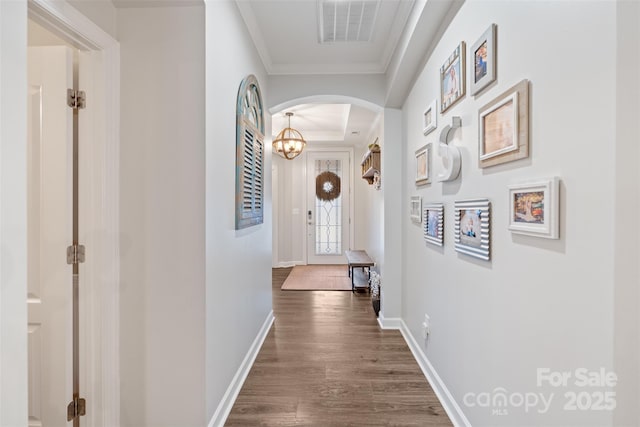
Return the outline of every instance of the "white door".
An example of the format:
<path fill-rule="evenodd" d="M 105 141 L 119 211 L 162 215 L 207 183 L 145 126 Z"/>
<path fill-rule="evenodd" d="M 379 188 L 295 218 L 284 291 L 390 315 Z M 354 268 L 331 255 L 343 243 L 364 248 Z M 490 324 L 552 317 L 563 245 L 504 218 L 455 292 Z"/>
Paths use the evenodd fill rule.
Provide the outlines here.
<path fill-rule="evenodd" d="M 307 210 L 306 214 L 307 226 L 307 264 L 346 264 L 344 251 L 350 249 L 350 157 L 348 152 L 307 152 Z"/>
<path fill-rule="evenodd" d="M 72 400 L 72 270 L 66 261 L 66 247 L 70 245 L 72 237 L 72 195 L 73 111 L 66 105 L 67 88 L 73 88 L 73 52 L 67 47 L 30 47 L 28 53 L 28 77 L 29 89 L 28 112 L 28 314 L 29 426 L 67 426 L 67 404 Z"/>

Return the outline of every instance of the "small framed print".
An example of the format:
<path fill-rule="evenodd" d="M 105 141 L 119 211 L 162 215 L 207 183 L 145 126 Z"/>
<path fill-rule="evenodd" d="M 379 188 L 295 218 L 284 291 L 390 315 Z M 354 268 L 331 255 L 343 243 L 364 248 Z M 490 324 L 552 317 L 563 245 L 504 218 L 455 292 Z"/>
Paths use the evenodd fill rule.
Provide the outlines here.
<path fill-rule="evenodd" d="M 529 80 L 523 80 L 499 96 L 479 110 L 479 148 L 479 167 L 484 168 L 528 157 L 529 153 Z"/>
<path fill-rule="evenodd" d="M 424 185 L 430 183 L 431 179 L 431 165 L 431 144 L 428 144 L 415 151 L 416 165 L 416 176 L 415 181 L 417 186 Z"/>
<path fill-rule="evenodd" d="M 427 135 L 437 128 L 437 100 L 433 100 L 433 101 L 425 111 L 423 115 L 423 133 L 425 136 Z"/>
<path fill-rule="evenodd" d="M 559 177 L 554 177 L 541 180 L 509 185 L 509 229 L 514 233 L 522 234 L 551 239 L 559 239 Z"/>
<path fill-rule="evenodd" d="M 484 260 L 490 260 L 490 201 L 487 199 L 475 199 L 471 200 L 457 201 L 454 204 L 454 217 L 455 247 L 456 251 Z"/>
<path fill-rule="evenodd" d="M 426 242 L 439 246 L 443 246 L 443 231 L 444 207 L 442 203 L 430 203 L 425 205 L 423 211 L 423 235 Z"/>
<path fill-rule="evenodd" d="M 410 200 L 410 214 L 411 220 L 415 223 L 421 223 L 422 200 L 421 196 L 412 196 Z"/>
<path fill-rule="evenodd" d="M 496 80 L 496 36 L 497 26 L 493 23 L 472 46 L 470 51 L 471 59 L 471 94 L 474 95 L 478 94 L 490 84 Z"/>
<path fill-rule="evenodd" d="M 442 66 L 440 70 L 441 96 L 441 112 L 443 113 L 459 100 L 465 95 L 466 81 L 465 68 L 465 43 L 463 40 L 456 48 Z"/>

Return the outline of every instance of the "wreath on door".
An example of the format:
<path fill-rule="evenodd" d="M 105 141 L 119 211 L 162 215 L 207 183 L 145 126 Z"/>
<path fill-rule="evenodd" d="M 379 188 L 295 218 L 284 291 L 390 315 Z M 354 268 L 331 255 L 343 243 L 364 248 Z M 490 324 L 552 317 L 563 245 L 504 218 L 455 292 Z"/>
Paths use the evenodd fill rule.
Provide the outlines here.
<path fill-rule="evenodd" d="M 327 202 L 335 200 L 340 196 L 341 190 L 341 180 L 339 176 L 334 173 L 329 171 L 326 171 L 319 174 L 316 178 L 316 197 L 321 200 Z"/>

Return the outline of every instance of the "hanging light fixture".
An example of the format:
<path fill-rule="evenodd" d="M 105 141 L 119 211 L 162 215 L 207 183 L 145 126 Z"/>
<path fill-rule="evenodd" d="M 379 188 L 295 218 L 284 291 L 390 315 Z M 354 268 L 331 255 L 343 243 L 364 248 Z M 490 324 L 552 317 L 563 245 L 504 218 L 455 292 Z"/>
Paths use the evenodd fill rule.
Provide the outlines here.
<path fill-rule="evenodd" d="M 291 117 L 295 114 L 291 112 L 287 112 L 288 119 L 289 123 L 288 127 L 282 130 L 273 141 L 273 149 L 281 156 L 288 160 L 292 160 L 300 154 L 306 146 L 306 142 L 301 134 L 298 130 L 291 128 Z"/>

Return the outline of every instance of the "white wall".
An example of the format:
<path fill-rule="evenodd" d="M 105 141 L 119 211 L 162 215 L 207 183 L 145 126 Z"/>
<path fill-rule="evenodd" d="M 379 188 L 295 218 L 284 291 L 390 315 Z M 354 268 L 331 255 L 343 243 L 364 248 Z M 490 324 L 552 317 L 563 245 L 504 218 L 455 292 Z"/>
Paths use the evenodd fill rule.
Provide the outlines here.
<path fill-rule="evenodd" d="M 0 5 L 0 248 L 0 425 L 5 426 L 27 425 L 27 312 L 25 303 L 27 274 L 27 227 L 26 196 L 27 182 L 26 125 L 27 77 L 26 51 L 27 3 L 2 1 Z"/>
<path fill-rule="evenodd" d="M 383 116 L 383 148 L 381 155 L 383 211 L 381 224 L 383 233 L 382 255 L 378 261 L 381 277 L 381 310 L 380 317 L 396 321 L 401 317 L 402 299 L 401 288 L 403 281 L 402 261 L 403 257 L 402 248 L 403 237 L 401 231 L 404 198 L 402 184 L 404 165 L 402 153 L 403 147 L 402 111 L 394 108 L 385 108 Z M 393 325 L 383 322 L 383 326 L 388 327 Z"/>
<path fill-rule="evenodd" d="M 117 11 L 111 0 L 68 0 L 68 3 L 83 14 L 111 36 L 117 39 Z"/>
<path fill-rule="evenodd" d="M 274 235 L 273 242 L 278 258 L 273 266 L 280 267 L 286 267 L 306 263 L 305 251 L 304 247 L 306 228 L 306 202 L 305 198 L 306 190 L 306 150 L 299 157 L 290 161 L 277 156 L 273 156 L 273 162 L 278 166 L 278 181 L 273 183 L 278 189 L 278 216 L 273 218 L 278 224 L 278 234 Z"/>
<path fill-rule="evenodd" d="M 453 183 L 434 183 L 418 190 L 414 185 L 414 172 L 407 166 L 403 177 L 404 201 L 411 195 L 422 195 L 423 202 L 443 202 L 445 206 L 445 245 L 443 249 L 424 244 L 421 229 L 410 222 L 405 202 L 403 210 L 403 263 L 402 317 L 414 338 L 422 345 L 427 357 L 473 425 L 611 425 L 611 411 L 563 411 L 564 391 L 591 391 L 570 386 L 558 389 L 540 388 L 536 386 L 536 368 L 569 371 L 579 368 L 612 370 L 614 361 L 614 226 L 616 183 L 616 88 L 616 2 L 581 2 L 578 10 L 572 2 L 507 2 L 469 1 L 464 4 L 438 44 L 405 103 L 403 115 L 405 133 L 404 165 L 414 165 L 414 150 L 428 142 L 436 142 L 441 129 L 454 115 L 462 117 L 462 129 L 457 131 L 453 143 L 462 150 L 462 177 Z M 476 98 L 468 95 L 437 121 L 440 128 L 425 138 L 422 134 L 422 113 L 430 101 L 439 96 L 439 68 L 461 40 L 469 47 L 492 22 L 498 25 L 498 82 Z M 480 108 L 523 78 L 531 80 L 531 156 L 527 159 L 487 169 L 477 168 L 477 113 Z M 507 228 L 507 184 L 554 175 L 561 177 L 561 238 L 556 241 L 510 234 Z M 488 197 L 492 202 L 491 262 L 484 262 L 455 252 L 453 238 L 453 201 L 479 197 Z M 543 414 L 514 407 L 508 408 L 508 415 L 492 415 L 491 408 L 464 406 L 463 397 L 467 393 L 492 392 L 502 386 L 510 393 L 556 392 L 550 411 Z M 420 326 L 425 312 L 431 316 L 431 335 L 425 348 Z M 637 243 L 619 242 L 620 251 L 634 246 L 637 261 Z"/>
<path fill-rule="evenodd" d="M 640 425 L 640 408 L 637 403 L 640 392 L 640 294 L 638 287 L 640 280 L 640 233 L 634 239 L 629 230 L 638 230 L 636 212 L 640 211 L 640 176 L 637 165 L 640 160 L 640 150 L 637 145 L 640 138 L 640 79 L 640 2 L 617 2 L 617 65 L 616 88 L 615 181 L 616 216 L 614 224 L 615 234 L 615 271 L 614 275 L 615 291 L 615 339 L 614 343 L 615 359 L 615 369 L 621 380 L 617 388 L 617 406 L 614 421 L 614 425 Z"/>
<path fill-rule="evenodd" d="M 271 312 L 271 270 L 272 232 L 271 199 L 271 150 L 265 149 L 265 175 L 264 223 L 238 231 L 234 230 L 235 194 L 236 119 L 235 110 L 238 88 L 243 78 L 255 73 L 261 88 L 265 108 L 270 95 L 266 74 L 235 3 L 231 1 L 206 1 L 206 147 L 205 151 L 206 173 L 206 364 L 206 408 L 207 420 L 211 419 L 228 386 L 263 324 Z M 265 135 L 271 135 L 270 122 L 265 112 Z M 270 137 L 264 143 L 270 147 Z"/>
<path fill-rule="evenodd" d="M 341 99 L 345 97 L 352 97 L 354 102 L 361 100 L 361 105 L 367 107 L 383 106 L 384 100 L 384 76 L 380 74 L 369 74 L 367 75 L 275 75 L 269 76 L 269 86 L 271 90 L 271 95 L 268 106 L 273 114 L 278 111 L 272 108 L 277 107 L 292 100 L 300 99 L 300 103 L 305 103 L 304 98 L 311 97 L 314 102 L 336 102 L 336 98 Z M 325 100 L 320 99 L 324 96 Z"/>
<path fill-rule="evenodd" d="M 166 7 L 118 9 L 118 35 L 121 45 L 121 149 L 120 166 L 121 200 L 120 205 L 121 241 L 121 421 L 123 426 L 201 426 L 205 424 L 205 98 L 205 24 L 203 7 Z"/>
<path fill-rule="evenodd" d="M 378 191 L 361 176 L 361 162 L 365 153 L 369 151 L 366 145 L 362 147 L 356 147 L 354 159 L 355 175 L 355 242 L 354 249 L 365 249 L 374 261 L 379 262 L 383 257 L 383 215 L 384 211 L 383 201 L 384 193 L 381 187 Z M 382 148 L 381 156 L 384 151 L 383 114 L 379 113 L 376 117 L 374 126 L 369 133 L 368 141 L 372 143 L 376 140 Z M 380 171 L 383 178 L 385 171 Z"/>

